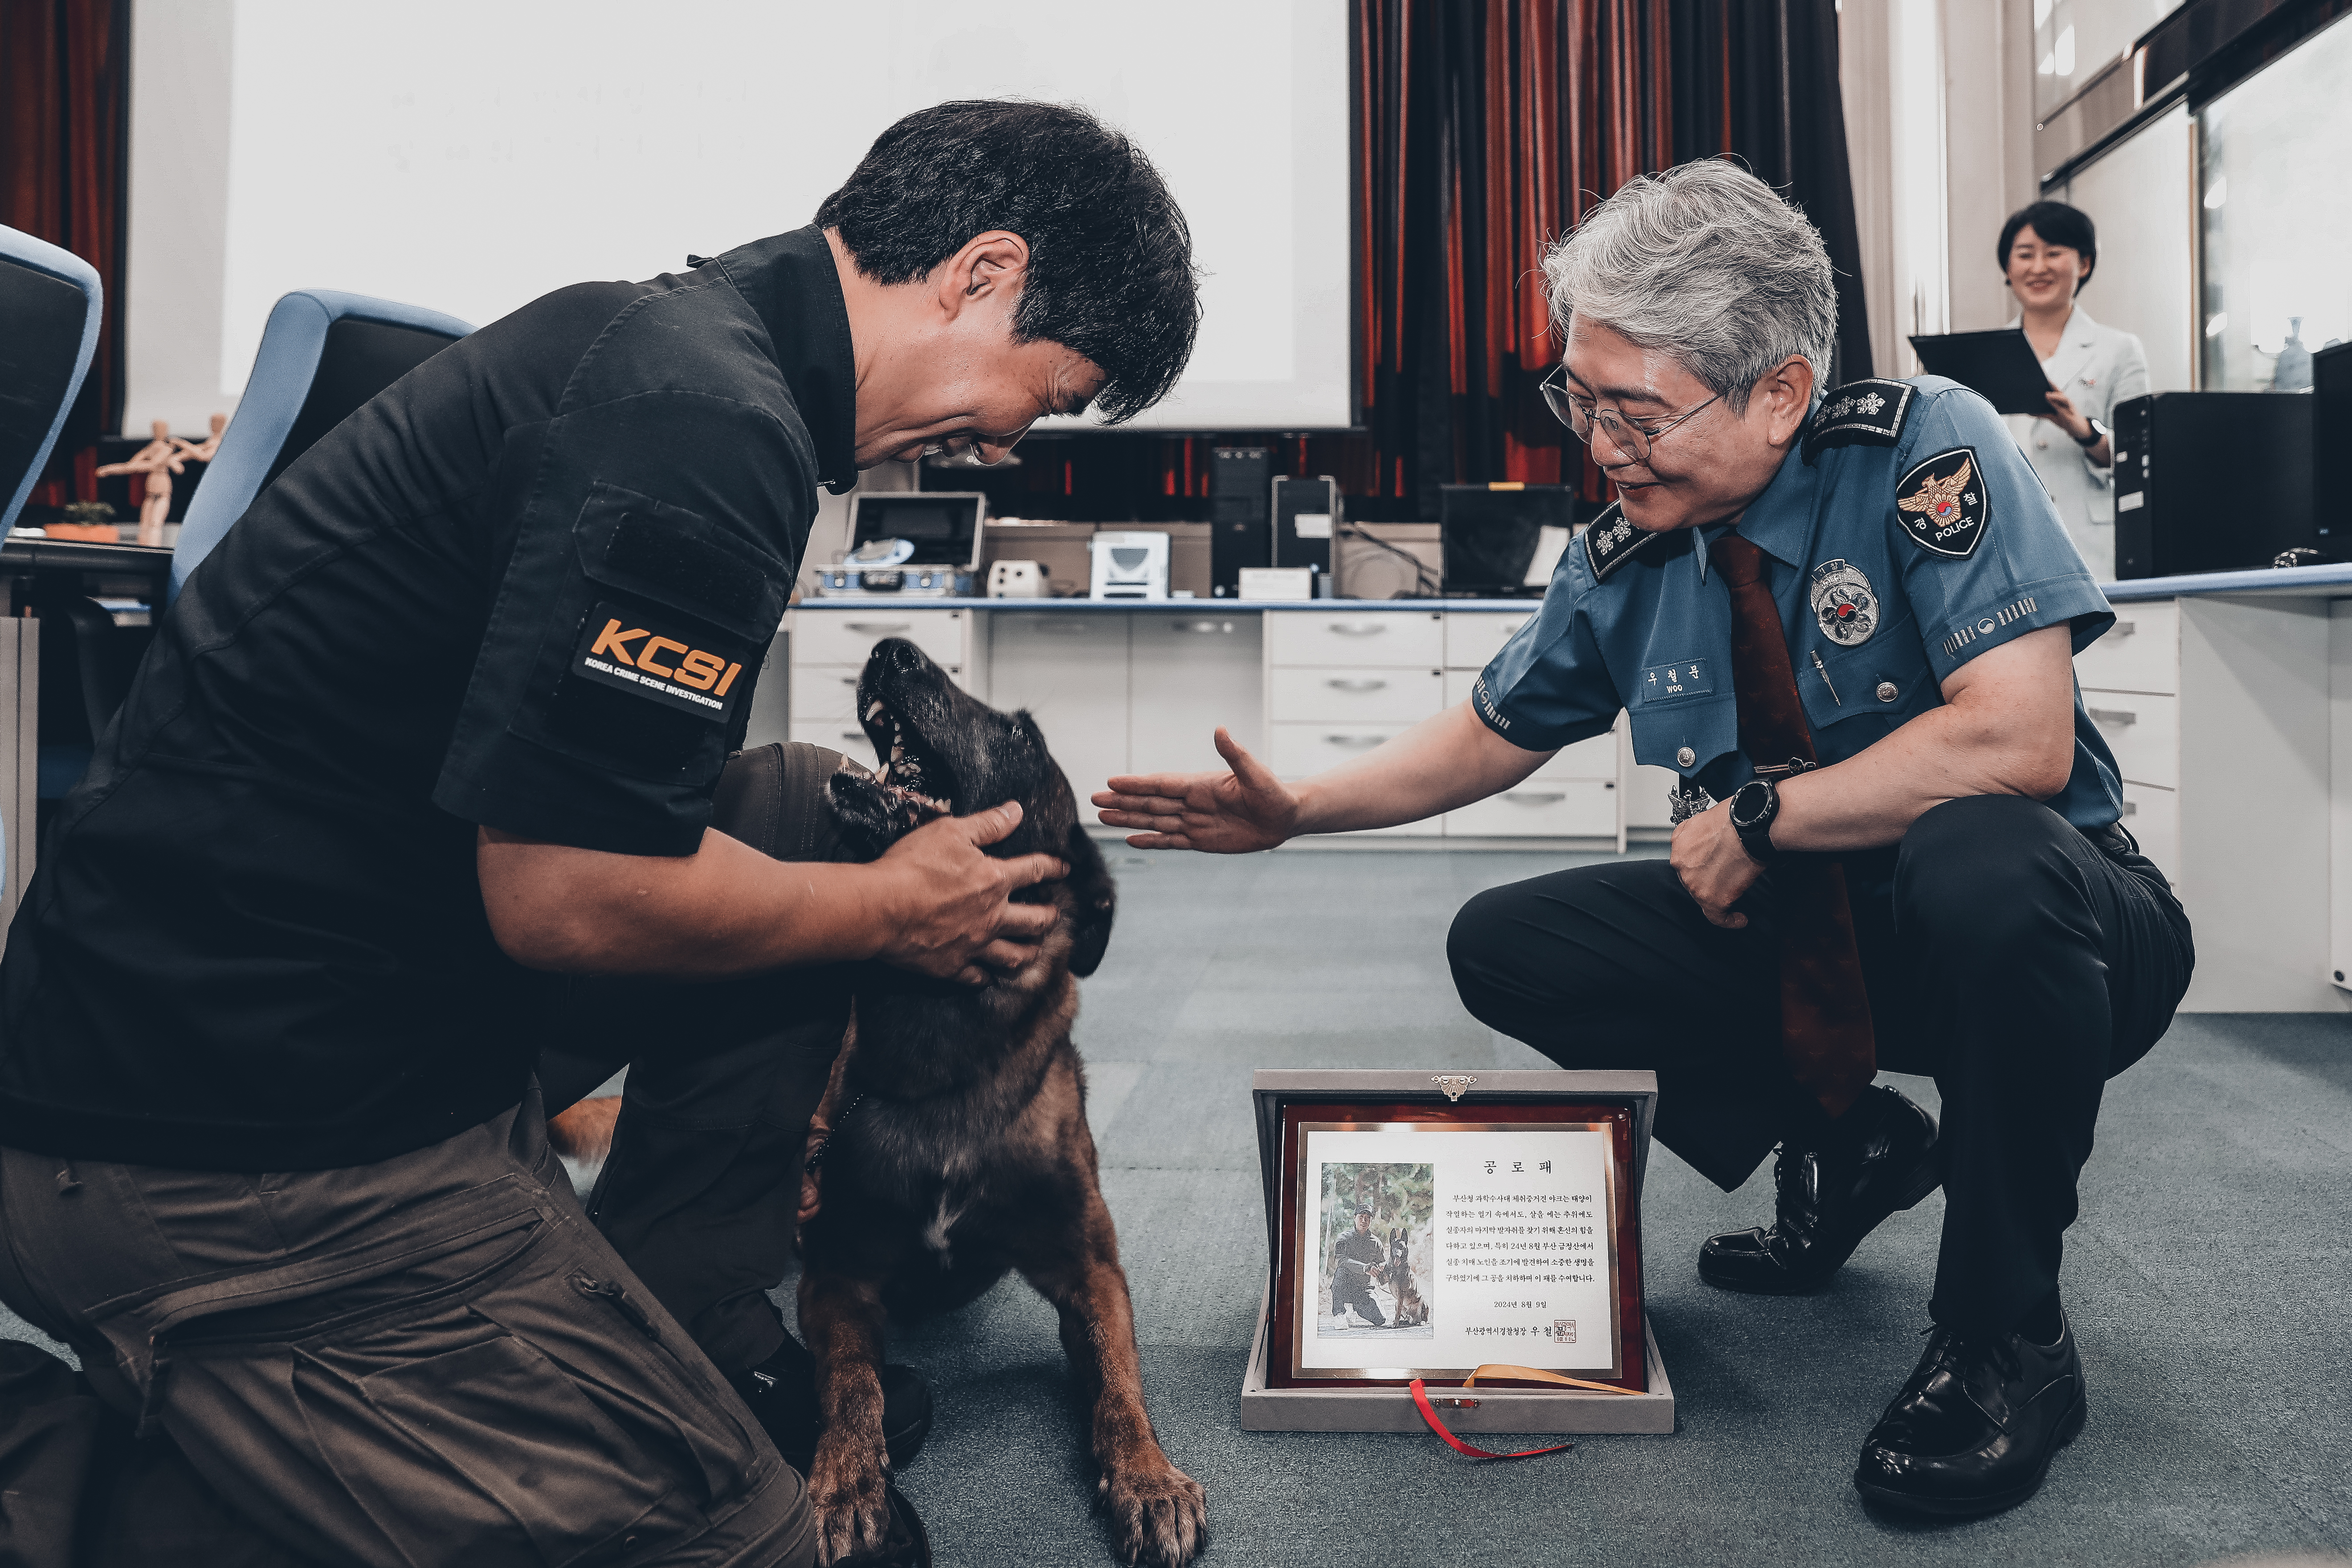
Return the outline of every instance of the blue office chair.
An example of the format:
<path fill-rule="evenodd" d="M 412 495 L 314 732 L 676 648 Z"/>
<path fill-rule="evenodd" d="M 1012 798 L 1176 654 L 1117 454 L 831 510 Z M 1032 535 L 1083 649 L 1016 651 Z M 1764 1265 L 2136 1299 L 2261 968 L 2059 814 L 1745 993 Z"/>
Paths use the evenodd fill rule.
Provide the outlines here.
<path fill-rule="evenodd" d="M 233 421 L 188 504 L 172 563 L 169 596 L 175 599 L 190 574 L 270 482 L 318 439 L 418 363 L 474 330 L 469 323 L 439 312 L 365 296 L 322 289 L 303 289 L 282 296 L 268 318 L 250 377 Z"/>
<path fill-rule="evenodd" d="M 0 531 L 13 526 L 53 448 L 93 359 L 100 331 L 102 299 L 100 277 L 89 264 L 68 252 L 13 229 L 0 228 Z"/>
<path fill-rule="evenodd" d="M 14 229 L 0 226 L 0 538 L 14 525 L 55 446 L 92 362 L 100 327 L 103 291 L 95 268 L 71 253 Z M 0 874 L 5 874 L 5 834 L 0 832 Z"/>

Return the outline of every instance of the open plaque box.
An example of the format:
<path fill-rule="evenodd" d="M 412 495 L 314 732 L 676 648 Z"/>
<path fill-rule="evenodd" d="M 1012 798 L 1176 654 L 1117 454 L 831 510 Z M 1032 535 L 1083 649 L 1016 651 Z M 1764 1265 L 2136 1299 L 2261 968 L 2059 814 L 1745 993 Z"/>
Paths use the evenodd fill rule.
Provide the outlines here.
<path fill-rule="evenodd" d="M 1408 1386 L 1417 1377 L 1448 1425 L 1459 1433 L 1671 1433 L 1674 1397 L 1643 1307 L 1640 1198 L 1656 1096 L 1654 1073 L 1589 1071 L 1259 1070 L 1253 1082 L 1273 1268 L 1241 1394 L 1244 1430 L 1413 1431 L 1423 1427 Z M 1609 1392 L 1487 1377 L 1463 1387 L 1473 1368 L 1501 1363 L 1609 1385 Z"/>

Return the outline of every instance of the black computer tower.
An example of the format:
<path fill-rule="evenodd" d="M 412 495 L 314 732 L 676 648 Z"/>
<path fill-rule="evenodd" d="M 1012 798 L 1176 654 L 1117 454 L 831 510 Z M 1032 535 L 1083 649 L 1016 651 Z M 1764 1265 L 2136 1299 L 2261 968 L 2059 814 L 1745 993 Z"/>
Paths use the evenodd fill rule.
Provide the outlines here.
<path fill-rule="evenodd" d="M 1332 536 L 1340 518 L 1340 494 L 1335 479 L 1329 478 L 1275 478 L 1271 483 L 1271 499 L 1274 565 L 1280 567 L 1309 567 L 1324 574 L 1332 570 Z"/>
<path fill-rule="evenodd" d="M 2313 512 L 2316 397 L 2296 394 L 2164 392 L 2129 400 L 2116 408 L 2114 428 L 2116 577 L 2124 580 L 2270 566 L 2282 551 L 2317 546 Z"/>
<path fill-rule="evenodd" d="M 1213 592 L 1218 596 L 1232 597 L 1237 594 L 1241 569 L 1272 566 L 1274 556 L 1270 509 L 1271 454 L 1265 447 L 1214 447 L 1211 474 Z"/>
<path fill-rule="evenodd" d="M 2341 465 L 2352 455 L 2352 342 L 2320 349 L 2314 353 L 2315 416 L 2313 502 L 2317 547 L 2334 558 L 2352 555 L 2352 489 L 2337 475 L 2318 473 L 2320 463 Z"/>

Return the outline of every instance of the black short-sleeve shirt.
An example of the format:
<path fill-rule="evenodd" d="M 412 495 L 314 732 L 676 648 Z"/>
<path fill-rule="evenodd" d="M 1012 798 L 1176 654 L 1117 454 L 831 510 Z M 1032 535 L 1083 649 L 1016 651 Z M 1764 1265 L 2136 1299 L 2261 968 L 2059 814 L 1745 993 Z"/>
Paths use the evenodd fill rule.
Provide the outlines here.
<path fill-rule="evenodd" d="M 847 317 L 829 247 L 814 227 L 754 243 L 677 276 L 562 289 L 436 353 L 290 464 L 186 582 L 85 779 L 64 805 L 0 963 L 0 1145 L 184 1168 L 262 1171 L 366 1163 L 439 1141 L 516 1104 L 533 1066 L 544 981 L 505 958 L 490 934 L 474 867 L 478 825 L 587 848 L 663 857 L 694 852 L 799 563 L 821 482 L 845 489 L 853 478 L 854 370 Z"/>

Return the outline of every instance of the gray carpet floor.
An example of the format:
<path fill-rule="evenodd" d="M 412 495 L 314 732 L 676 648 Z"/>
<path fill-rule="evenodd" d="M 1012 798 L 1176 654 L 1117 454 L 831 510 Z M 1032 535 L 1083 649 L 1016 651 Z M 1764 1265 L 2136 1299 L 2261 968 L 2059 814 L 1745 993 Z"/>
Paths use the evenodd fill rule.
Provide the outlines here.
<path fill-rule="evenodd" d="M 1540 1068 L 1548 1062 L 1469 1019 L 1455 1000 L 1442 952 L 1452 913 L 1477 889 L 1574 863 L 1562 855 L 1291 851 L 1244 859 L 1142 855 L 1112 847 L 1123 900 L 1108 961 L 1087 985 L 1080 1025 L 1106 1190 L 1133 1289 L 1149 1404 L 1166 1450 L 1208 1490 L 1213 1565 L 1826 1564 L 2189 1564 L 2258 1552 L 2352 1546 L 2352 1403 L 2343 1384 L 2352 1256 L 2343 1222 L 2352 1194 L 2352 1017 L 2191 1016 L 2109 1090 L 2064 1277 L 2090 1379 L 2091 1424 L 2036 1500 L 1989 1521 L 1922 1526 L 1867 1512 L 1847 1482 L 1863 1436 L 1918 1356 L 1941 1215 L 1940 1195 L 1882 1227 L 1822 1296 L 1763 1300 L 1711 1290 L 1692 1267 L 1704 1236 L 1769 1218 L 1770 1167 L 1727 1196 L 1662 1149 L 1653 1154 L 1644 1212 L 1649 1308 L 1679 1402 L 1674 1436 L 1583 1438 L 1570 1453 L 1500 1466 L 1461 1459 L 1430 1436 L 1244 1433 L 1237 1397 L 1265 1275 L 1265 1234 L 1247 1085 L 1254 1067 Z M 900 1482 L 929 1521 L 941 1564 L 1106 1565 L 1111 1561 L 1050 1310 L 1013 1280 L 958 1315 L 899 1332 L 890 1348 L 933 1380 L 940 1425 Z M 1897 1086 L 1933 1107 L 1933 1083 L 1903 1078 Z"/>

